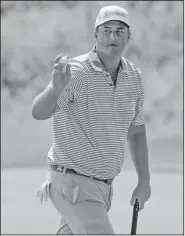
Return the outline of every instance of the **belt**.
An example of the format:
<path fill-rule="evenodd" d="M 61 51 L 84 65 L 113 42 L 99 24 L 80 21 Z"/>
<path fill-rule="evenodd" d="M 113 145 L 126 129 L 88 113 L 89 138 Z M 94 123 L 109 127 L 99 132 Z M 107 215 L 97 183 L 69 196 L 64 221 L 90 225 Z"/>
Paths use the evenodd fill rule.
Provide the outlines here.
<path fill-rule="evenodd" d="M 113 181 L 113 177 L 112 179 L 100 179 L 95 177 L 87 176 L 77 172 L 73 169 L 66 168 L 66 173 L 72 173 L 87 177 L 100 181 L 102 181 L 110 185 Z M 54 165 L 50 165 L 50 169 L 54 170 L 58 172 L 63 172 L 64 170 L 64 166 Z"/>

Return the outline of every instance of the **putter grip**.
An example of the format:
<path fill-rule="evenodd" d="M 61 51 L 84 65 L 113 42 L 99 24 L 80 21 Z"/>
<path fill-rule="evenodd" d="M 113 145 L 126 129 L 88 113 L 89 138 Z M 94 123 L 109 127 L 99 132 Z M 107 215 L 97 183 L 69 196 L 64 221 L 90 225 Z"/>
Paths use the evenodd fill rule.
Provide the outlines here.
<path fill-rule="evenodd" d="M 139 203 L 137 199 L 136 200 L 136 201 L 133 208 L 132 224 L 131 229 L 131 235 L 136 235 L 137 225 L 138 214 L 139 208 Z"/>

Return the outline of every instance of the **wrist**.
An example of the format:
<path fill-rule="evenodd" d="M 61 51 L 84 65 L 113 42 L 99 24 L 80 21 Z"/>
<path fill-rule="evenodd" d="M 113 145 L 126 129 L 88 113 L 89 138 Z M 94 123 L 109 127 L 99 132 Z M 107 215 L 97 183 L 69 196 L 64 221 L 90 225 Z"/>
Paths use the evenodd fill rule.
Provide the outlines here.
<path fill-rule="evenodd" d="M 145 184 L 150 183 L 150 174 L 148 173 L 146 174 L 142 174 L 138 175 L 138 183 L 147 183 Z"/>
<path fill-rule="evenodd" d="M 58 86 L 55 86 L 52 82 L 50 88 L 50 89 L 52 92 L 54 96 L 59 97 L 60 94 L 62 90 L 63 89 Z"/>

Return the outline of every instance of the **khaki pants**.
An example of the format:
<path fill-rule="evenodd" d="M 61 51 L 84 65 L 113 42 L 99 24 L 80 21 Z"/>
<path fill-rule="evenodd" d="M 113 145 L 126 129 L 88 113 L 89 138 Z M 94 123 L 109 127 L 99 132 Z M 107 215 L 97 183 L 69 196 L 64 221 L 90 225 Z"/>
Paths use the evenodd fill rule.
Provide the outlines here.
<path fill-rule="evenodd" d="M 111 206 L 112 194 L 112 185 L 107 184 L 102 181 L 95 180 L 91 178 L 72 173 L 58 172 L 51 170 L 50 198 L 54 206 L 58 211 L 61 215 L 61 219 L 59 224 L 59 228 L 57 234 L 115 234 L 112 227 L 108 216 L 108 212 Z"/>

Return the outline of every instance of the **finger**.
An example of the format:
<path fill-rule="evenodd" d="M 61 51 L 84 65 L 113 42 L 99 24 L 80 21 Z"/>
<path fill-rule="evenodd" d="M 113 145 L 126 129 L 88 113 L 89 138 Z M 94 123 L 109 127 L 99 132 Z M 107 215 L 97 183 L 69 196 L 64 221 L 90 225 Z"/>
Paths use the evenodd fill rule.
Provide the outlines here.
<path fill-rule="evenodd" d="M 41 191 L 40 195 L 39 199 L 40 198 L 41 205 L 43 201 L 43 193 Z"/>
<path fill-rule="evenodd" d="M 144 201 L 142 199 L 138 199 L 139 205 L 139 211 L 141 211 L 144 207 Z"/>
<path fill-rule="evenodd" d="M 151 189 L 148 194 L 148 198 L 152 197 L 151 196 Z"/>
<path fill-rule="evenodd" d="M 37 192 L 37 198 L 40 198 L 41 192 L 41 187 Z"/>
<path fill-rule="evenodd" d="M 57 74 L 60 73 L 64 75 L 67 75 L 70 74 L 70 69 L 68 69 L 66 65 L 62 66 L 57 66 L 52 69 L 55 70 L 56 70 Z M 67 68 L 67 69 L 66 70 L 66 68 Z M 69 71 L 66 71 L 67 70 Z M 67 74 L 67 73 L 68 73 L 69 74 Z"/>
<path fill-rule="evenodd" d="M 58 64 L 57 62 L 55 65 L 54 63 L 53 69 L 59 69 L 59 70 L 64 68 L 66 65 L 66 63 Z"/>
<path fill-rule="evenodd" d="M 144 210 L 144 203 L 140 203 L 142 204 L 139 204 L 139 210 L 140 212 L 143 208 Z"/>
<path fill-rule="evenodd" d="M 131 202 L 131 204 L 133 207 L 136 201 L 137 197 L 136 195 L 132 195 Z"/>
<path fill-rule="evenodd" d="M 48 183 L 46 183 L 43 189 L 43 196 L 45 201 L 47 201 L 48 197 L 48 189 L 47 191 L 48 187 Z"/>
<path fill-rule="evenodd" d="M 47 201 L 48 196 L 47 195 L 47 191 L 45 190 L 43 194 L 43 197 L 44 201 Z"/>
<path fill-rule="evenodd" d="M 148 201 L 148 200 L 150 197 L 149 193 L 144 200 L 146 201 L 144 202 Z"/>
<path fill-rule="evenodd" d="M 52 73 L 53 77 L 55 75 L 61 75 L 62 77 L 63 74 L 64 73 L 58 70 L 54 70 Z"/>
<path fill-rule="evenodd" d="M 150 196 L 151 195 L 148 195 L 144 202 L 147 202 L 149 200 Z"/>
<path fill-rule="evenodd" d="M 55 58 L 54 63 L 58 63 L 60 59 L 62 56 L 62 54 L 59 55 Z"/>
<path fill-rule="evenodd" d="M 44 194 L 44 200 L 47 201 L 49 197 L 47 188 Z"/>
<path fill-rule="evenodd" d="M 68 63 L 66 66 L 66 75 L 71 77 L 71 69 L 70 71 L 71 65 Z"/>
<path fill-rule="evenodd" d="M 60 58 L 58 63 L 62 64 L 65 63 L 66 64 L 69 60 L 69 56 L 65 56 Z"/>
<path fill-rule="evenodd" d="M 50 196 L 50 183 L 48 183 L 47 188 L 47 192 L 49 198 Z"/>

